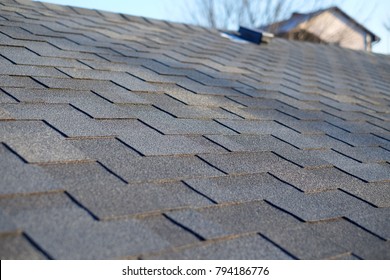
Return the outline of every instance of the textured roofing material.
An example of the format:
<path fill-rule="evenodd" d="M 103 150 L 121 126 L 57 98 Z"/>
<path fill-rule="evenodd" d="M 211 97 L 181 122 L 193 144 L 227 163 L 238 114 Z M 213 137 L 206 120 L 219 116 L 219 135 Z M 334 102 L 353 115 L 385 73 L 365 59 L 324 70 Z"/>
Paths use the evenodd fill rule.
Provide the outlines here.
<path fill-rule="evenodd" d="M 275 39 L 269 45 L 241 44 L 220 36 L 218 31 L 192 26 L 98 11 L 33 2 L 8 0 L 0 2 L 0 258 L 6 259 L 314 259 L 390 259 L 390 57 L 321 45 Z"/>

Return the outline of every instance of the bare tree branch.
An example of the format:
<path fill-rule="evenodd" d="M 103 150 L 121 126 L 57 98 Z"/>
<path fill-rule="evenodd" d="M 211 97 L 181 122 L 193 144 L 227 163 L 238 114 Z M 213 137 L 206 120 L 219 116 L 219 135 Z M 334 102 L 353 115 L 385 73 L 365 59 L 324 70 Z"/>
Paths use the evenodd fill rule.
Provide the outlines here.
<path fill-rule="evenodd" d="M 390 31 L 390 15 L 387 21 L 387 22 L 384 23 L 384 26 L 389 33 Z"/>

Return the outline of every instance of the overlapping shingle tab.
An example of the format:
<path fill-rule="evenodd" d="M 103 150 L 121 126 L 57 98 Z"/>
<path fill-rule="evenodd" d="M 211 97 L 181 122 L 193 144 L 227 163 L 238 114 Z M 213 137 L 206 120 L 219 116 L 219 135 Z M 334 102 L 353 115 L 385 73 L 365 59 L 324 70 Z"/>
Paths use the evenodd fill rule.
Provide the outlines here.
<path fill-rule="evenodd" d="M 5 259 L 95 259 L 119 259 L 390 259 L 390 60 L 388 56 L 363 53 L 334 47 L 274 39 L 269 45 L 242 44 L 227 40 L 215 30 L 118 14 L 18 0 L 0 2 L 0 258 Z"/>

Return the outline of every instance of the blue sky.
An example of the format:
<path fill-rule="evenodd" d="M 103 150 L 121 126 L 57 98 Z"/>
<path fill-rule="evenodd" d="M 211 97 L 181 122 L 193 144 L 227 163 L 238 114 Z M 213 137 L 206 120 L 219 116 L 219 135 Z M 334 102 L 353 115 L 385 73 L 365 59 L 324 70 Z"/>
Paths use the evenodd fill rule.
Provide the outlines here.
<path fill-rule="evenodd" d="M 166 20 L 173 21 L 191 23 L 191 16 L 189 16 L 186 7 L 194 4 L 197 0 L 42 0 L 45 2 L 89 8 L 109 11 Z M 321 6 L 326 7 L 332 4 L 338 6 L 355 19 L 381 38 L 381 41 L 374 46 L 374 52 L 390 54 L 390 32 L 384 28 L 383 23 L 390 21 L 390 0 L 374 0 L 366 1 L 360 0 L 328 1 L 324 0 L 316 2 Z M 302 0 L 296 0 L 302 6 Z M 299 12 L 307 12 L 304 9 Z M 312 2 L 313 0 L 305 1 Z"/>

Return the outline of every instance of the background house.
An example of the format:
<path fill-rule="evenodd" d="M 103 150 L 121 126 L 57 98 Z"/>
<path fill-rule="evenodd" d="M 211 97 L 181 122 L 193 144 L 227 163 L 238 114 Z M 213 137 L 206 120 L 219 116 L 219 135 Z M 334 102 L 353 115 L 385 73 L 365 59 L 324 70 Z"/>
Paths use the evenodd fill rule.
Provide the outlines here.
<path fill-rule="evenodd" d="M 289 39 L 296 40 L 330 44 L 336 44 L 342 47 L 358 50 L 372 51 L 372 45 L 380 40 L 380 38 L 337 7 L 332 7 L 306 14 L 294 13 L 289 19 L 271 24 L 266 26 L 262 26 L 261 29 L 274 33 L 277 36 Z"/>

